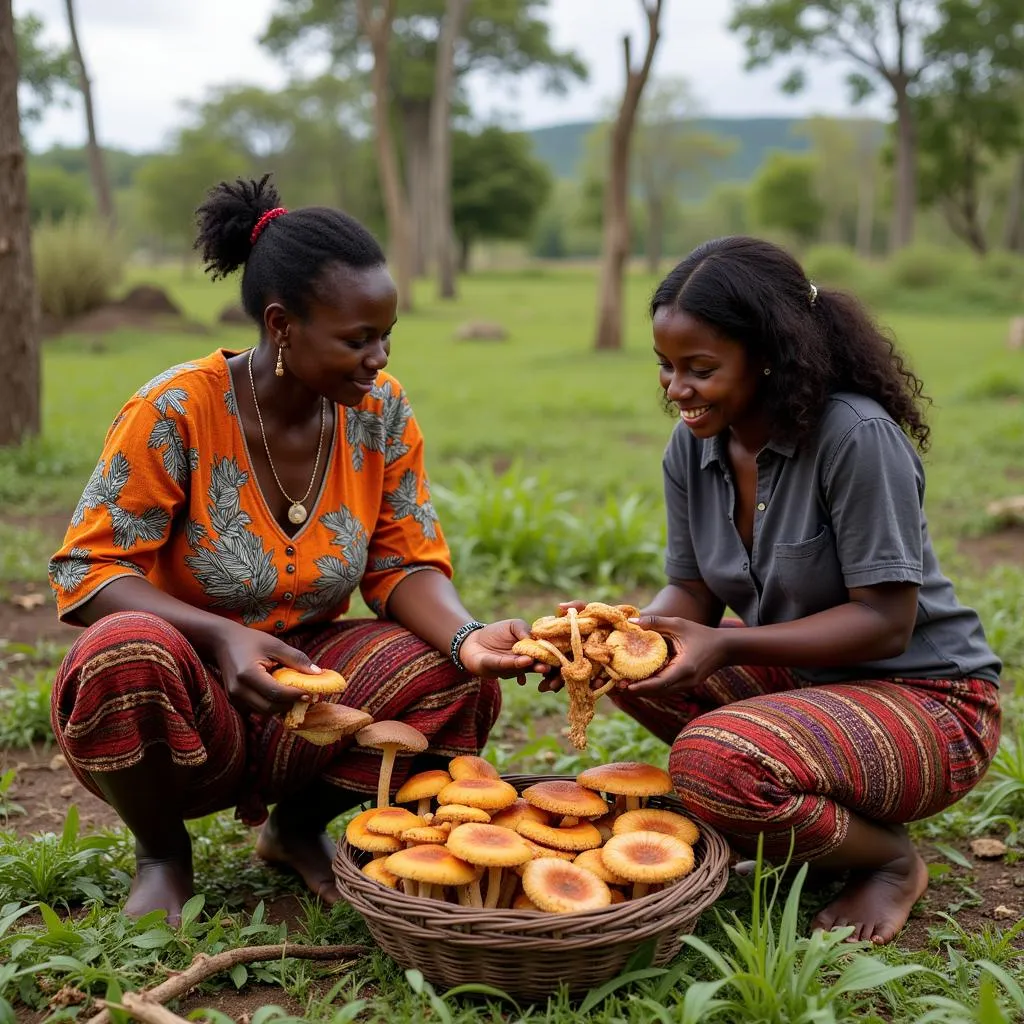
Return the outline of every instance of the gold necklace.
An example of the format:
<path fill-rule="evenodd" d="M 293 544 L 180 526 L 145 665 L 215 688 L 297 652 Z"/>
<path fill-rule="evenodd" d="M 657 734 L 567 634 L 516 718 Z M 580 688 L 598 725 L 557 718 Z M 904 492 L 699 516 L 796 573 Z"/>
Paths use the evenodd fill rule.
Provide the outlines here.
<path fill-rule="evenodd" d="M 320 436 L 310 484 L 301 499 L 293 499 L 283 488 L 273 463 L 257 398 L 252 368 L 252 364 L 255 348 L 250 350 L 248 361 L 248 371 L 254 403 L 267 460 L 275 480 L 282 494 L 290 504 L 287 514 L 289 521 L 296 525 L 303 524 L 309 515 L 304 503 L 309 497 L 315 483 L 322 451 L 326 418 L 326 400 L 321 395 L 321 415 Z"/>

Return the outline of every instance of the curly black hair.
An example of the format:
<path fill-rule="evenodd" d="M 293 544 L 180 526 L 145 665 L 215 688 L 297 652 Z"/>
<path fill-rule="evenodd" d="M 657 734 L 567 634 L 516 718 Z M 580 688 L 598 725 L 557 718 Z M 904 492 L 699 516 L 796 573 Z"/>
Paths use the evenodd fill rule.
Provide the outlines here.
<path fill-rule="evenodd" d="M 798 262 L 783 249 L 767 241 L 735 235 L 702 243 L 671 271 L 657 288 L 650 303 L 651 317 L 664 305 L 686 312 L 728 338 L 743 345 L 750 355 L 773 371 L 761 381 L 766 408 L 781 437 L 800 442 L 815 431 L 830 395 L 845 390 L 875 399 L 924 452 L 928 447 L 930 431 L 924 417 L 922 383 L 893 344 L 854 297 L 840 291 L 814 289 Z"/>
<path fill-rule="evenodd" d="M 326 270 L 335 264 L 361 269 L 384 265 L 386 259 L 377 240 L 360 222 L 338 210 L 326 207 L 309 207 L 293 211 L 265 223 L 254 245 L 250 239 L 254 227 L 263 214 L 282 205 L 276 188 L 267 173 L 260 180 L 238 179 L 233 183 L 221 182 L 210 189 L 204 202 L 196 210 L 198 232 L 194 247 L 201 251 L 206 271 L 215 279 L 228 276 L 244 265 L 241 287 L 243 308 L 256 323 L 261 325 L 266 304 L 273 298 L 300 317 L 305 316 Z"/>

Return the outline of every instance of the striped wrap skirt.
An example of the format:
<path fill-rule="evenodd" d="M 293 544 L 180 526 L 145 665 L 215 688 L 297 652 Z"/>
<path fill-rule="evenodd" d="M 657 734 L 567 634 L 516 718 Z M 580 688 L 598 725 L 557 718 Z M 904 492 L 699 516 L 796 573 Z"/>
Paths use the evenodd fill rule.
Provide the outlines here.
<path fill-rule="evenodd" d="M 985 679 L 907 679 L 865 680 L 824 685 L 810 683 L 789 670 L 773 667 L 728 667 L 712 675 L 700 686 L 660 697 L 643 697 L 614 689 L 610 695 L 617 706 L 671 746 L 669 768 L 679 797 L 690 813 L 716 826 L 739 852 L 752 855 L 763 832 L 765 855 L 785 858 L 792 840 L 795 860 L 812 860 L 832 852 L 844 841 L 852 814 L 875 822 L 901 824 L 931 815 L 956 802 L 979 782 L 999 746 L 1000 714 L 997 685 Z"/>
<path fill-rule="evenodd" d="M 103 798 L 91 775 L 133 767 L 151 746 L 165 744 L 175 765 L 190 768 L 188 791 L 181 795 L 184 817 L 195 817 L 232 806 L 243 822 L 257 825 L 267 817 L 267 805 L 320 779 L 357 794 L 375 794 L 381 752 L 361 749 L 348 739 L 318 747 L 284 729 L 280 717 L 261 715 L 233 706 L 217 676 L 178 630 L 153 614 L 122 611 L 103 618 L 84 631 L 63 660 L 52 691 L 51 716 L 57 742 L 75 776 L 91 792 Z M 281 636 L 322 667 L 341 672 L 350 683 L 338 702 L 367 710 L 376 720 L 397 719 L 416 727 L 429 739 L 426 753 L 446 757 L 480 752 L 502 706 L 499 684 L 460 672 L 450 660 L 395 623 L 373 619 L 341 621 L 305 627 Z M 401 786 L 409 771 L 411 758 L 397 758 L 391 789 Z"/>

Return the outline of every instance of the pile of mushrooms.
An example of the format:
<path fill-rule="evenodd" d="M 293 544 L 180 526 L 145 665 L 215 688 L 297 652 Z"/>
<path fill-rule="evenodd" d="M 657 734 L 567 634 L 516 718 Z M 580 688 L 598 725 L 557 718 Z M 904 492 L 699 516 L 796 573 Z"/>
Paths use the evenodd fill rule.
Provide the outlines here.
<path fill-rule="evenodd" d="M 627 761 L 600 765 L 581 772 L 575 780 L 543 780 L 517 792 L 486 759 L 462 755 L 449 761 L 448 771 L 434 770 L 411 776 L 394 796 L 398 807 L 380 806 L 356 814 L 345 829 L 348 844 L 373 856 L 361 870 L 377 883 L 409 895 L 472 907 L 563 913 L 602 908 L 640 897 L 674 883 L 692 871 L 699 831 L 690 819 L 674 812 L 645 806 L 649 797 L 672 792 L 671 776 L 653 765 Z"/>
<path fill-rule="evenodd" d="M 530 638 L 518 641 L 513 648 L 514 653 L 529 656 L 560 671 L 569 699 L 569 739 L 577 750 L 587 746 L 586 730 L 594 714 L 596 702 L 620 680 L 640 681 L 656 673 L 668 659 L 668 649 L 665 639 L 657 632 L 644 629 L 628 620 L 640 613 L 631 605 L 614 605 L 592 602 L 578 612 L 575 608 L 560 609 L 556 615 L 540 617 L 531 624 Z"/>

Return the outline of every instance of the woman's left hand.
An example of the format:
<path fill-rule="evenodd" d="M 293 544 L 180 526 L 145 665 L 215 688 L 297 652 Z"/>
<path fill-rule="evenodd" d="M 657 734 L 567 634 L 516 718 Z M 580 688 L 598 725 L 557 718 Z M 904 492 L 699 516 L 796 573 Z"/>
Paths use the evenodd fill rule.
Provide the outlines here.
<path fill-rule="evenodd" d="M 463 642 L 459 654 L 460 660 L 472 675 L 488 678 L 506 678 L 519 676 L 539 670 L 533 659 L 527 656 L 512 654 L 512 647 L 518 640 L 530 637 L 530 626 L 523 619 L 508 619 L 492 623 L 469 634 Z"/>
<path fill-rule="evenodd" d="M 687 619 L 657 616 L 641 616 L 630 621 L 664 636 L 669 646 L 669 659 L 657 673 L 641 681 L 618 683 L 627 692 L 645 696 L 652 696 L 685 690 L 703 683 L 706 678 L 727 664 L 722 630 L 702 625 Z"/>

